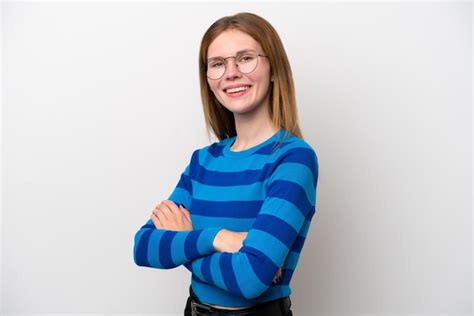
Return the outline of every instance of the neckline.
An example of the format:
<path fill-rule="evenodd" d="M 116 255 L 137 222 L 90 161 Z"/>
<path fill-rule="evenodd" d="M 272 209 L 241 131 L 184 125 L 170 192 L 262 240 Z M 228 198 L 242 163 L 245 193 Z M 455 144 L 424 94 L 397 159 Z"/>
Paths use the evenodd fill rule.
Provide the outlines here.
<path fill-rule="evenodd" d="M 278 131 L 273 134 L 273 135 L 262 142 L 249 148 L 239 151 L 232 151 L 230 148 L 233 144 L 237 136 L 235 136 L 228 138 L 223 150 L 223 155 L 227 157 L 237 158 L 246 157 L 250 156 L 252 154 L 261 148 L 271 143 L 276 140 L 278 136 L 282 134 L 285 131 L 281 127 Z"/>

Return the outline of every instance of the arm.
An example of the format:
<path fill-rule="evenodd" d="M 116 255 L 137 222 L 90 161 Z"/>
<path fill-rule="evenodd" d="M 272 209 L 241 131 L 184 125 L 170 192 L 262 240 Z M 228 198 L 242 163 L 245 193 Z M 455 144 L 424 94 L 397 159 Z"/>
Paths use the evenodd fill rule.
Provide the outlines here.
<path fill-rule="evenodd" d="M 139 266 L 149 267 L 161 269 L 167 269 L 174 268 L 182 264 L 198 258 L 215 252 L 213 241 L 220 228 L 216 227 L 187 231 L 174 231 L 163 229 L 157 229 L 150 218 L 136 233 L 134 239 L 133 257 L 135 263 Z M 173 201 L 177 205 L 181 204 L 189 207 L 192 200 L 192 184 L 190 174 L 190 170 L 196 155 L 198 151 L 194 151 L 190 164 L 184 170 L 176 187 L 168 199 Z"/>
<path fill-rule="evenodd" d="M 185 267 L 189 270 L 199 279 L 236 295 L 249 299 L 259 296 L 270 287 L 272 280 L 280 266 L 282 266 L 290 250 L 301 250 L 302 240 L 298 238 L 299 232 L 308 227 L 304 224 L 310 221 L 315 212 L 316 196 L 316 186 L 318 174 L 318 165 L 316 153 L 306 148 L 295 148 L 287 152 L 267 181 L 267 194 L 261 208 L 260 212 L 243 242 L 243 246 L 237 253 L 216 253 L 199 258 L 191 262 L 186 263 Z"/>
<path fill-rule="evenodd" d="M 150 220 L 135 234 L 134 253 L 134 262 L 139 266 L 161 269 L 171 269 L 195 259 L 215 252 L 213 245 L 213 241 L 215 236 L 221 228 L 215 227 L 189 231 L 175 231 L 160 229 L 156 229 L 151 220 Z"/>

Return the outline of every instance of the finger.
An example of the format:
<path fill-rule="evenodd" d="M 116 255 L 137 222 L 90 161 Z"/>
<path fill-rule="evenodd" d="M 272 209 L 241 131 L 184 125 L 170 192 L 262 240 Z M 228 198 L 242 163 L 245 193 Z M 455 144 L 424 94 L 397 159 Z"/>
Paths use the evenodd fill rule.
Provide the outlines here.
<path fill-rule="evenodd" d="M 189 222 L 191 222 L 190 212 L 186 210 L 183 206 L 180 205 L 180 207 L 179 205 L 180 209 L 184 214 Z"/>
<path fill-rule="evenodd" d="M 162 207 L 158 207 L 153 210 L 153 215 L 154 213 L 157 218 L 160 218 L 161 215 L 161 218 L 166 220 L 167 218 L 167 216 L 162 214 L 164 213 L 163 212 Z"/>
<path fill-rule="evenodd" d="M 167 220 L 174 220 L 174 219 L 176 216 L 166 204 L 163 204 L 160 209 L 162 214 L 166 217 Z"/>
<path fill-rule="evenodd" d="M 175 216 L 180 216 L 181 214 L 181 213 L 178 207 L 173 201 L 169 200 L 165 200 L 161 202 L 163 203 L 162 204 L 168 208 L 170 212 L 171 213 Z M 169 214 L 168 212 L 167 214 Z"/>
<path fill-rule="evenodd" d="M 157 212 L 155 212 L 157 216 L 162 218 L 166 220 L 170 220 L 172 218 L 172 214 L 166 205 L 167 204 L 160 203 L 158 207 L 156 208 Z"/>
<path fill-rule="evenodd" d="M 169 200 L 164 200 L 162 201 L 155 206 L 155 208 L 158 208 L 165 204 L 164 202 L 168 201 L 173 202 Z"/>
<path fill-rule="evenodd" d="M 179 204 L 178 207 L 182 210 L 189 213 L 189 212 L 183 204 Z"/>
<path fill-rule="evenodd" d="M 160 229 L 163 227 L 160 221 L 157 216 L 153 213 L 152 212 L 151 219 L 155 226 L 155 228 Z"/>
<path fill-rule="evenodd" d="M 156 215 L 158 219 L 159 220 L 161 225 L 163 228 L 166 227 L 167 223 L 169 223 L 168 218 L 164 215 L 162 211 L 157 214 Z"/>

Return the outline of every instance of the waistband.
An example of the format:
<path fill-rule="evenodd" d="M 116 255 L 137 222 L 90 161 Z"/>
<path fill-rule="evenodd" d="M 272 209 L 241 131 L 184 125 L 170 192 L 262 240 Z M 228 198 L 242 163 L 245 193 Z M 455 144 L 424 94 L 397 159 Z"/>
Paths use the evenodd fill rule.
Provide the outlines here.
<path fill-rule="evenodd" d="M 190 286 L 189 291 L 191 299 L 191 308 L 193 312 L 192 316 L 193 315 L 216 315 L 223 314 L 239 316 L 242 315 L 254 315 L 258 313 L 260 315 L 279 315 L 284 311 L 286 316 L 286 312 L 290 309 L 291 305 L 291 301 L 289 296 L 284 297 L 274 300 L 260 303 L 253 306 L 240 309 L 231 309 L 233 310 L 217 308 L 201 302 L 192 289 L 192 286 Z"/>

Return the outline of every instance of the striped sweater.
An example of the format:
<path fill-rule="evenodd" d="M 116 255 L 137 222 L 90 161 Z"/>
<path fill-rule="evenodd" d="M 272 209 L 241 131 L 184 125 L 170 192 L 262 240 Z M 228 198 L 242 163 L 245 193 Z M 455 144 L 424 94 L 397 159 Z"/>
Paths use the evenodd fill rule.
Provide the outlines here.
<path fill-rule="evenodd" d="M 194 231 L 173 231 L 156 229 L 150 219 L 135 234 L 133 254 L 135 263 L 140 266 L 162 269 L 168 269 L 183 265 L 192 272 L 191 285 L 198 298 L 204 303 L 233 307 L 248 306 L 286 296 L 291 294 L 290 282 L 296 266 L 315 211 L 318 162 L 316 153 L 308 143 L 292 134 L 279 144 L 286 131 L 282 128 L 264 142 L 245 150 L 236 152 L 230 149 L 236 137 L 231 137 L 194 151 L 190 161 L 168 199 L 190 211 Z M 238 232 L 249 231 L 241 249 L 237 253 L 217 252 L 213 246 L 213 241 L 220 228 Z M 272 283 L 273 278 L 281 266 L 283 274 L 278 283 Z M 280 145 L 274 150 L 274 144 Z"/>

